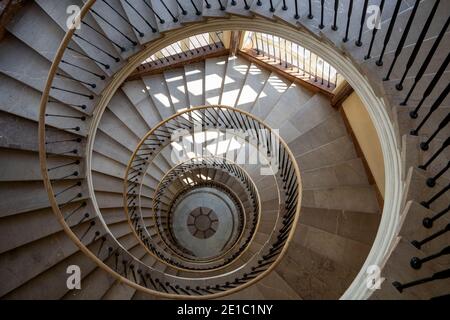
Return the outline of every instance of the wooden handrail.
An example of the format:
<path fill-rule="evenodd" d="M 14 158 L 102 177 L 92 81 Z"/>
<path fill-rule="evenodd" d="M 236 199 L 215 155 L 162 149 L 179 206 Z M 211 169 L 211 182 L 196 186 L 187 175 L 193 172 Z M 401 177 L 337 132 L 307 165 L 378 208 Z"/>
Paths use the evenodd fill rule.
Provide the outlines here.
<path fill-rule="evenodd" d="M 96 263 L 99 267 L 107 272 L 120 281 L 137 289 L 158 296 L 168 298 L 200 299 L 209 298 L 215 298 L 230 294 L 243 289 L 249 286 L 262 278 L 272 271 L 286 252 L 287 247 L 293 236 L 300 211 L 301 193 L 301 184 L 299 168 L 295 162 L 293 164 L 294 171 L 297 178 L 298 187 L 296 190 L 296 198 L 295 217 L 292 222 L 292 226 L 289 231 L 284 240 L 285 244 L 275 260 L 271 261 L 268 267 L 258 271 L 257 275 L 246 282 L 221 292 L 205 295 L 193 296 L 182 294 L 173 294 L 166 292 L 157 291 L 140 285 L 119 274 L 101 260 L 81 242 L 66 222 L 54 194 L 52 184 L 47 170 L 46 133 L 45 113 L 52 83 L 63 55 L 68 44 L 71 40 L 74 33 L 75 29 L 69 29 L 66 33 L 56 53 L 53 61 L 51 65 L 40 103 L 39 126 L 39 155 L 41 167 L 41 171 L 52 209 L 67 235 L 80 249 L 84 253 Z M 82 20 L 95 2 L 95 0 L 87 0 L 81 9 L 79 16 Z M 289 158 L 294 159 L 293 155 L 287 147 L 287 145 L 275 132 L 281 144 L 286 147 L 285 150 Z M 129 257 L 139 265 L 141 262 L 124 250 Z M 116 238 L 112 237 L 116 244 L 120 246 Z M 249 118 L 254 116 L 248 114 Z M 108 230 L 107 226 L 103 226 Z"/>

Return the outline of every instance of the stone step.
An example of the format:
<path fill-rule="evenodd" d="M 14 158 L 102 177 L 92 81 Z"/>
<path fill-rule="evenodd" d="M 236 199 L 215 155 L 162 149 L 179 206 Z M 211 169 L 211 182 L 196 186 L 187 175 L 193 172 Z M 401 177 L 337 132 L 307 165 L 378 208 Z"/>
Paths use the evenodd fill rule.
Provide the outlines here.
<path fill-rule="evenodd" d="M 34 121 L 29 120 L 7 113 L 0 111 L 1 119 L 0 133 L 1 137 L 0 142 L 0 147 L 12 149 L 39 152 L 39 147 L 35 133 L 38 132 L 38 124 Z M 50 127 L 47 127 L 47 132 L 52 136 L 47 138 L 46 153 L 52 157 L 63 157 L 67 159 L 80 160 L 80 156 L 84 152 L 86 141 L 83 137 L 76 135 L 69 131 L 65 131 Z"/>
<path fill-rule="evenodd" d="M 38 122 L 40 101 L 42 93 L 10 77 L 0 74 L 0 80 L 4 89 L 8 94 L 0 96 L 0 110 L 7 112 L 32 121 Z M 79 108 L 74 108 L 59 102 L 47 103 L 46 113 L 52 115 L 61 115 L 73 117 L 86 117 L 86 121 L 82 121 L 78 118 L 71 118 L 50 116 L 46 117 L 46 124 L 53 127 L 82 136 L 86 137 L 90 121 L 89 115 Z M 66 128 L 73 128 L 79 126 L 79 131 L 70 130 Z"/>
<path fill-rule="evenodd" d="M 180 20 L 181 16 L 179 12 L 179 9 L 175 1 L 167 1 L 163 2 L 158 0 L 151 0 L 149 1 L 154 11 L 156 16 L 156 13 L 161 19 L 161 20 L 156 17 L 156 20 L 158 25 L 158 30 L 162 33 L 164 33 L 174 29 L 176 29 L 182 26 Z"/>
<path fill-rule="evenodd" d="M 20 150 L 0 148 L 0 181 L 40 181 L 42 177 L 38 153 L 34 152 Z M 47 163 L 48 168 L 52 169 L 49 173 L 50 179 L 57 179 L 66 176 L 70 173 L 77 171 L 79 176 L 84 176 L 85 172 L 84 164 L 82 161 L 78 164 L 74 162 L 78 160 L 67 158 L 62 156 L 58 157 L 49 157 Z M 76 176 L 71 176 L 64 179 L 65 180 L 76 180 L 80 178 Z"/>
<path fill-rule="evenodd" d="M 206 18 L 212 18 L 225 17 L 229 15 L 226 11 L 227 6 L 228 8 L 228 4 L 229 0 L 221 0 L 219 4 L 219 1 L 208 1 L 208 5 L 205 1 L 203 4 L 203 7 L 202 16 Z"/>
<path fill-rule="evenodd" d="M 302 225 L 313 227 L 341 237 L 356 241 L 369 245 L 373 243 L 379 224 L 381 217 L 379 214 L 368 214 L 363 212 L 359 212 L 342 210 L 325 209 L 302 206 L 299 221 Z"/>
<path fill-rule="evenodd" d="M 93 4 L 91 8 L 90 13 L 100 27 L 111 42 L 113 41 L 122 47 L 124 50 L 119 50 L 119 53 L 123 59 L 128 58 L 135 53 L 139 52 L 141 48 L 137 37 L 134 30 L 129 23 L 125 12 L 119 0 L 109 0 L 108 2 L 100 1 Z M 110 24 L 115 25 L 113 29 Z M 116 29 L 121 31 L 119 33 Z M 125 19 L 121 18 L 122 15 Z"/>
<path fill-rule="evenodd" d="M 293 238 L 293 242 L 309 249 L 334 261 L 339 264 L 355 270 L 359 270 L 364 262 L 370 249 L 370 245 L 350 239 L 346 237 L 332 233 L 310 226 L 305 225 L 299 222 L 297 226 L 296 232 Z"/>
<path fill-rule="evenodd" d="M 249 70 L 250 63 L 246 60 L 237 56 L 229 56 L 228 59 L 224 83 L 223 81 L 222 95 L 220 99 L 220 104 L 228 106 L 235 107 L 237 101 L 240 95 L 244 83 Z"/>
<path fill-rule="evenodd" d="M 7 26 L 8 31 L 12 34 L 48 60 L 52 62 L 65 33 L 57 24 L 50 20 L 44 10 L 35 3 L 30 3 L 30 5 L 24 7 Z M 63 63 L 58 66 L 65 72 L 74 78 L 82 80 L 96 85 L 95 89 L 85 84 L 81 84 L 88 90 L 98 94 L 102 91 L 107 81 L 102 81 L 99 77 L 75 67 Z M 64 56 L 64 60 L 75 65 L 88 70 L 98 75 L 107 76 L 102 69 L 92 61 L 85 58 L 74 52 L 69 52 Z M 79 51 L 83 50 L 74 43 L 73 49 Z M 46 33 L 46 37 L 38 36 L 42 33 Z"/>
<path fill-rule="evenodd" d="M 349 187 L 342 187 L 328 188 L 309 190 L 304 190 L 303 194 L 302 205 L 310 207 L 313 207 L 325 209 L 334 209 L 363 212 L 371 214 L 375 214 L 379 212 L 379 206 L 374 188 L 371 186 L 353 186 Z"/>
<path fill-rule="evenodd" d="M 136 29 L 133 28 L 134 33 L 136 38 L 138 39 L 139 43 L 144 44 L 157 39 L 161 36 L 158 30 L 157 20 L 154 15 L 150 8 L 146 5 L 144 1 L 138 1 L 120 0 L 121 5 L 125 13 L 128 20 Z M 140 36 L 142 32 L 143 36 Z"/>
<path fill-rule="evenodd" d="M 348 287 L 356 275 L 358 270 L 343 265 L 327 257 L 321 253 L 318 253 L 294 242 L 291 242 L 286 255 L 276 268 L 277 273 L 295 290 L 302 299 L 338 299 Z"/>
<path fill-rule="evenodd" d="M 272 73 L 266 82 L 263 88 L 260 92 L 253 105 L 251 109 L 251 113 L 258 118 L 263 119 L 267 117 L 281 97 L 289 87 L 290 83 L 286 80 Z"/>
<path fill-rule="evenodd" d="M 140 139 L 150 130 L 150 128 L 145 121 L 138 111 L 121 89 L 118 89 L 111 99 L 108 105 L 108 109 L 119 119 L 125 124 L 129 124 L 132 123 L 133 125 L 127 127 Z"/>
<path fill-rule="evenodd" d="M 299 137 L 289 143 L 289 146 L 295 155 L 299 155 L 306 154 L 312 150 L 317 149 L 341 138 L 345 140 L 344 138 L 347 134 L 346 128 L 341 116 L 338 112 L 334 112 L 332 115 Z"/>
<path fill-rule="evenodd" d="M 0 72 L 8 76 L 41 92 L 44 88 L 51 63 L 35 51 L 9 33 L 2 41 L 2 46 L 0 50 Z M 75 94 L 54 89 L 50 90 L 50 97 L 61 102 L 76 105 L 86 105 L 85 113 L 91 113 L 95 104 L 97 103 L 97 98 L 95 94 L 84 86 L 71 80 L 59 77 L 55 77 L 52 83 L 53 87 L 69 90 L 89 96 L 93 99 Z M 10 52 L 18 52 L 14 55 L 11 55 Z M 63 75 L 64 71 L 60 70 Z"/>
<path fill-rule="evenodd" d="M 112 75 L 123 66 L 125 60 L 120 59 L 121 57 L 119 48 L 115 47 L 108 39 L 103 32 L 92 15 L 88 14 L 82 20 L 86 23 L 86 27 L 78 28 L 76 33 L 80 37 L 72 37 L 73 41 L 81 48 L 83 53 L 110 67 L 109 69 L 105 69 L 101 64 L 98 64 L 107 74 Z M 66 26 L 68 15 L 65 9 L 72 5 L 77 5 L 81 8 L 84 3 L 80 0 L 62 0 L 58 2 L 58 5 L 45 0 L 37 0 L 36 2 L 47 14 L 51 19 L 57 23 L 62 30 L 67 30 L 67 24 Z M 86 40 L 95 45 L 94 46 L 85 41 Z M 101 48 L 104 52 L 101 51 L 97 48 Z M 87 25 L 91 26 L 92 28 L 88 27 Z"/>
<path fill-rule="evenodd" d="M 244 1 L 229 1 L 227 6 L 225 11 L 229 14 L 247 17 L 251 17 L 254 15 L 253 14 L 250 10 L 251 7 L 253 3 L 253 0 L 247 0 L 246 2 L 248 6 L 248 8 L 246 5 Z"/>
<path fill-rule="evenodd" d="M 183 12 L 179 6 L 179 12 L 181 13 L 180 18 L 181 23 L 184 24 L 201 21 L 205 19 L 204 18 L 202 14 L 203 6 L 203 1 L 201 0 L 195 0 L 191 1 L 188 1 L 182 2 L 183 8 L 184 9 L 186 14 L 183 14 Z"/>
<path fill-rule="evenodd" d="M 187 92 L 186 82 L 184 74 L 184 69 L 180 68 L 164 71 L 164 76 L 165 80 L 170 96 L 170 101 L 172 102 L 175 112 L 179 112 L 185 109 L 189 108 L 190 104 L 189 99 Z"/>
<path fill-rule="evenodd" d="M 436 215 L 436 212 L 432 211 L 413 201 L 409 201 L 405 207 L 402 214 L 402 225 L 399 234 L 404 240 L 409 242 L 416 241 L 420 241 L 427 238 L 440 230 L 443 230 L 450 221 L 449 217 L 445 215 L 439 219 L 433 222 L 433 227 L 429 229 L 423 226 L 423 219 L 427 217 L 432 217 Z M 423 245 L 417 255 L 418 256 L 422 257 L 434 254 L 440 252 L 449 242 L 450 236 L 446 233 Z M 431 262 L 434 264 L 441 265 L 444 267 L 450 265 L 450 260 L 448 256 L 443 256 Z"/>
<path fill-rule="evenodd" d="M 241 109 L 245 111 L 250 111 L 254 103 L 265 84 L 271 73 L 264 69 L 252 63 L 249 67 L 245 81 L 242 86 L 242 89 L 237 102 L 236 101 L 235 107 Z"/>
<path fill-rule="evenodd" d="M 1 217 L 11 216 L 15 214 L 49 207 L 48 195 L 41 181 L 18 181 L 0 182 L 0 189 L 3 199 L 0 205 L 1 213 Z M 58 203 L 62 204 L 68 201 L 79 192 L 84 195 L 88 194 L 86 185 L 82 184 L 81 186 L 76 186 L 68 191 L 61 194 L 57 197 Z M 69 187 L 73 186 L 76 182 L 71 180 L 63 181 L 65 180 L 53 183 L 53 189 L 55 193 L 62 191 Z"/>
<path fill-rule="evenodd" d="M 380 290 L 373 295 L 373 299 L 428 299 L 448 293 L 448 281 L 434 281 L 430 282 L 406 289 L 401 293 L 393 287 L 392 283 L 397 281 L 403 284 L 423 278 L 430 277 L 433 273 L 445 270 L 445 268 L 432 264 L 425 263 L 418 271 L 410 267 L 410 261 L 413 256 L 420 255 L 419 251 L 407 241 L 401 239 L 391 254 L 387 263 L 382 270 L 381 276 L 385 279 Z"/>
<path fill-rule="evenodd" d="M 227 57 L 219 57 L 215 58 L 209 59 L 205 61 L 204 85 L 205 105 L 215 105 L 220 104 L 220 98 L 222 93 L 223 85 L 224 80 L 227 66 Z"/>
<path fill-rule="evenodd" d="M 138 111 L 141 116 L 146 122 L 148 127 L 152 128 L 158 124 L 162 120 L 151 100 L 147 91 L 145 85 L 142 80 L 135 80 L 131 81 L 127 81 L 122 85 L 122 89 L 128 98 Z"/>
<path fill-rule="evenodd" d="M 144 76 L 142 79 L 146 87 L 146 91 L 149 95 L 155 107 L 161 118 L 161 119 L 165 120 L 176 112 L 173 106 L 165 80 L 163 75 L 157 74 L 159 75 Z"/>
<path fill-rule="evenodd" d="M 296 149 L 290 148 L 296 158 L 298 164 L 301 170 L 309 170 L 324 167 L 343 162 L 343 161 L 355 159 L 357 156 L 353 143 L 348 136 L 343 136 L 331 142 L 318 147 L 302 154 L 298 154 Z"/>
<path fill-rule="evenodd" d="M 192 107 L 204 105 L 205 100 L 204 91 L 204 79 L 205 65 L 203 61 L 198 63 L 190 64 L 184 66 L 184 71 L 187 90 L 189 103 L 191 108 Z"/>
<path fill-rule="evenodd" d="M 363 163 L 360 158 L 354 158 L 356 159 L 347 160 L 331 166 L 327 166 L 310 170 L 303 170 L 301 173 L 303 188 L 305 190 L 313 190 L 319 188 L 328 188 L 342 186 L 367 186 L 369 183 Z"/>
<path fill-rule="evenodd" d="M 269 5 L 272 4 L 268 1 L 261 1 L 259 2 L 254 0 L 251 6 L 251 11 L 256 15 L 267 18 L 271 19 L 274 18 L 274 11 L 270 10 L 271 6 Z M 281 0 L 274 0 L 272 2 L 274 10 L 281 2 Z"/>
<path fill-rule="evenodd" d="M 299 112 L 306 106 L 304 106 L 313 96 L 311 92 L 302 87 L 298 85 L 293 83 L 289 87 L 280 98 L 273 108 L 270 112 L 265 119 L 266 123 L 273 129 L 278 129 L 282 130 L 284 124 L 290 120 L 293 116 L 304 112 Z M 295 126 L 297 131 L 302 127 L 295 122 Z M 299 118 L 303 118 L 303 114 L 301 117 L 299 114 Z M 283 136 L 281 131 L 280 134 Z"/>

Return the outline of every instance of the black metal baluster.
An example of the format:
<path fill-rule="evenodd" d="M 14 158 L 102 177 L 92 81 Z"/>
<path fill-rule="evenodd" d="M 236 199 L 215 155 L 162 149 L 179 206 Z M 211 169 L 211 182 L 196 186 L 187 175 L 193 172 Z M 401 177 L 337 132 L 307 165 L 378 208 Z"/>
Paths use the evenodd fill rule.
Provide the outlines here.
<path fill-rule="evenodd" d="M 144 33 L 142 32 L 135 26 L 125 17 L 116 9 L 110 4 L 105 0 L 101 0 L 109 7 L 127 24 L 138 33 L 140 37 L 144 37 Z M 134 7 L 129 4 L 127 0 L 124 0 L 131 6 L 134 10 Z"/>
<path fill-rule="evenodd" d="M 426 182 L 427 186 L 431 188 L 435 186 L 436 185 L 436 181 L 450 168 L 450 161 L 448 161 L 447 165 L 443 168 L 434 176 L 427 179 Z"/>
<path fill-rule="evenodd" d="M 48 154 L 47 157 L 49 158 L 63 155 L 72 154 L 77 154 L 78 152 L 78 150 L 77 149 L 73 149 L 65 152 L 57 153 Z"/>
<path fill-rule="evenodd" d="M 441 280 L 450 277 L 450 269 L 434 273 L 431 277 L 424 278 L 410 282 L 403 284 L 399 283 L 401 282 L 396 281 L 392 283 L 395 288 L 402 294 L 403 290 L 411 287 L 429 282 L 437 280 Z"/>
<path fill-rule="evenodd" d="M 450 92 L 450 83 L 448 83 L 446 88 L 444 89 L 436 100 L 431 107 L 429 111 L 426 116 L 425 116 L 417 127 L 416 129 L 411 130 L 410 134 L 413 135 L 418 135 L 419 132 L 422 127 L 433 113 L 438 109 L 445 99 Z"/>
<path fill-rule="evenodd" d="M 63 63 L 71 66 L 75 68 L 79 69 L 95 76 L 101 79 L 101 80 L 105 80 L 106 77 L 104 75 L 100 75 L 87 69 L 80 66 L 74 64 L 65 60 L 61 60 L 61 63 Z"/>
<path fill-rule="evenodd" d="M 128 0 L 124 0 L 133 10 L 145 23 L 149 26 L 153 33 L 156 33 L 157 31 L 157 29 L 138 11 L 134 6 L 130 4 Z M 141 38 L 143 36 L 143 32 L 142 34 Z"/>
<path fill-rule="evenodd" d="M 450 184 L 449 184 L 446 186 L 438 192 L 431 198 L 427 201 L 423 201 L 422 200 L 421 205 L 428 209 L 430 208 L 430 205 L 438 199 L 449 190 L 450 190 Z"/>
<path fill-rule="evenodd" d="M 337 31 L 338 30 L 337 21 L 337 17 L 339 5 L 339 0 L 335 0 L 334 3 L 334 11 L 333 26 L 332 24 L 331 28 L 333 31 Z"/>
<path fill-rule="evenodd" d="M 423 245 L 446 233 L 446 232 L 450 231 L 450 224 L 447 224 L 444 228 L 440 230 L 426 238 L 420 241 L 415 240 L 411 242 L 411 244 L 420 250 L 422 245 Z"/>
<path fill-rule="evenodd" d="M 110 42 L 118 48 L 123 52 L 127 50 L 122 46 L 116 42 L 112 40 L 106 35 L 102 32 L 99 31 L 92 26 L 87 23 L 88 22 L 82 21 L 81 22 L 82 24 L 86 26 L 105 39 L 109 42 Z M 88 40 L 79 35 L 75 33 L 74 32 L 74 36 L 84 41 L 97 49 L 101 51 L 112 58 L 117 62 L 119 62 L 120 58 L 114 56 L 104 50 Z"/>
<path fill-rule="evenodd" d="M 446 127 L 450 120 L 450 113 L 439 123 L 438 127 L 429 138 L 425 141 L 420 143 L 420 145 L 421 149 L 425 151 L 428 150 L 429 146 L 429 144 L 437 135 L 442 129 Z"/>
<path fill-rule="evenodd" d="M 65 104 L 72 107 L 76 108 L 80 108 L 80 109 L 84 110 L 88 107 L 84 104 L 78 105 L 66 103 L 63 104 Z M 61 103 L 61 102 L 54 100 L 50 98 L 48 101 L 48 103 L 59 103 L 57 104 Z"/>
<path fill-rule="evenodd" d="M 94 89 L 96 88 L 96 84 L 87 82 L 82 80 L 77 79 L 70 76 L 65 75 L 57 72 L 56 75 L 56 76 L 60 76 L 59 77 L 74 81 L 79 83 L 84 84 Z"/>
<path fill-rule="evenodd" d="M 146 0 L 142 0 L 144 4 L 148 7 L 157 18 L 158 19 L 160 24 L 164 24 L 165 22 L 165 20 L 161 18 L 161 17 L 153 8 Z"/>
<path fill-rule="evenodd" d="M 187 15 L 187 12 L 184 8 L 180 3 L 179 0 L 176 0 L 176 2 L 178 6 L 181 10 L 182 11 L 182 15 Z"/>
<path fill-rule="evenodd" d="M 195 12 L 196 15 L 199 16 L 201 15 L 201 11 L 199 11 L 199 10 L 195 4 L 193 0 L 190 0 L 191 4 L 194 8 Z"/>
<path fill-rule="evenodd" d="M 103 21 L 113 29 L 116 31 L 120 34 L 134 46 L 137 46 L 138 44 L 137 42 L 132 39 L 123 32 L 117 28 L 117 27 L 102 16 L 97 12 L 91 8 L 90 11 L 100 18 Z"/>
<path fill-rule="evenodd" d="M 419 103 L 416 108 L 412 111 L 410 113 L 410 117 L 414 119 L 418 117 L 418 112 L 426 99 L 429 96 L 444 73 L 446 69 L 446 68 L 450 62 L 450 53 L 449 53 L 446 58 L 444 62 L 440 67 L 437 73 L 436 73 L 426 89 Z"/>
<path fill-rule="evenodd" d="M 295 0 L 294 5 L 295 3 L 295 12 L 294 19 L 297 19 L 297 21 L 300 17 L 298 7 L 298 0 Z"/>
<path fill-rule="evenodd" d="M 104 235 L 101 239 L 100 246 L 99 244 L 99 249 L 97 251 L 97 256 L 100 256 L 101 251 L 104 245 L 104 244 L 106 241 L 107 240 L 105 236 Z"/>
<path fill-rule="evenodd" d="M 178 19 L 171 11 L 167 6 L 164 1 L 165 0 L 160 0 L 160 1 L 166 10 L 172 18 L 172 21 L 175 23 L 179 22 L 178 21 Z"/>
<path fill-rule="evenodd" d="M 78 50 L 74 49 L 69 46 L 68 45 L 67 49 L 76 53 L 95 62 L 101 65 L 106 69 L 110 69 L 110 65 L 102 62 L 96 59 L 91 57 L 84 53 Z"/>
<path fill-rule="evenodd" d="M 250 5 L 249 7 L 247 0 L 244 0 L 244 7 L 247 11 L 248 10 L 250 9 Z"/>
<path fill-rule="evenodd" d="M 221 12 L 222 11 L 224 11 L 226 9 L 224 5 L 223 5 L 221 0 L 217 0 L 219 4 Z"/>
<path fill-rule="evenodd" d="M 269 0 L 270 2 L 270 12 L 275 12 L 275 9 L 273 5 L 273 0 Z"/>
<path fill-rule="evenodd" d="M 309 19 L 313 19 L 314 15 L 313 17 L 312 10 L 312 0 L 307 1 L 309 2 L 309 10 L 308 17 Z"/>
<path fill-rule="evenodd" d="M 76 224 L 77 225 L 81 224 L 83 222 L 89 218 L 90 216 L 90 214 L 89 213 L 85 213 L 82 217 Z"/>
<path fill-rule="evenodd" d="M 360 24 L 360 28 L 358 38 L 355 43 L 356 46 L 361 47 L 362 45 L 362 40 L 361 42 L 362 37 L 362 33 L 365 21 L 366 14 L 367 12 L 368 0 L 364 0 Z"/>
<path fill-rule="evenodd" d="M 95 220 L 94 220 L 90 222 L 87 229 L 82 235 L 83 236 L 79 237 L 80 241 L 84 240 L 83 239 L 95 225 L 96 224 Z"/>
<path fill-rule="evenodd" d="M 377 21 L 375 21 L 376 24 L 373 29 L 370 43 L 368 51 L 364 58 L 366 60 L 371 58 L 371 53 L 378 29 L 377 27 L 379 22 L 381 25 L 381 21 L 378 21 L 378 19 L 382 20 L 381 19 L 384 7 L 385 1 L 386 0 L 381 0 L 381 2 L 379 8 L 379 16 L 377 17 Z"/>
<path fill-rule="evenodd" d="M 70 90 L 57 87 L 53 86 L 51 86 L 51 89 L 65 92 L 70 93 L 76 95 L 77 95 L 88 98 L 88 99 L 93 100 L 94 98 L 94 96 L 93 95 L 85 94 Z"/>
<path fill-rule="evenodd" d="M 87 203 L 86 202 L 82 202 L 80 205 L 66 215 L 64 215 L 64 220 L 67 221 L 74 213 L 79 211 L 81 209 L 87 206 Z"/>
<path fill-rule="evenodd" d="M 349 30 L 351 19 L 353 8 L 353 0 L 350 0 L 349 3 L 349 5 L 347 13 L 347 21 L 345 35 L 343 39 L 343 41 L 344 43 L 348 41 L 349 40 L 348 36 L 349 34 Z"/>
<path fill-rule="evenodd" d="M 430 26 L 437 9 L 438 6 L 440 2 L 440 0 L 436 0 L 434 5 L 422 29 L 421 30 L 419 37 L 414 46 L 414 48 L 409 58 L 404 72 L 399 83 L 395 86 L 397 90 L 401 91 L 402 89 L 403 91 L 403 83 L 405 79 L 407 74 L 412 66 L 423 43 L 423 41 L 428 30 Z"/>
<path fill-rule="evenodd" d="M 450 211 L 450 204 L 449 206 L 441 211 L 435 215 L 431 217 L 425 217 L 422 222 L 422 223 L 424 227 L 429 229 L 433 227 L 433 223 L 440 218 Z"/>
<path fill-rule="evenodd" d="M 400 103 L 400 105 L 406 105 L 417 84 L 420 80 L 425 72 L 439 45 L 450 23 L 450 17 L 449 17 L 440 32 L 434 43 L 422 65 L 414 79 L 414 82 L 403 102 Z"/>
<path fill-rule="evenodd" d="M 412 268 L 417 270 L 420 269 L 423 264 L 429 261 L 433 260 L 442 256 L 450 254 L 450 246 L 448 246 L 446 247 L 437 253 L 433 254 L 423 258 L 413 257 L 410 262 L 410 265 Z"/>
<path fill-rule="evenodd" d="M 383 64 L 383 57 L 387 46 L 390 40 L 390 38 L 392 34 L 393 28 L 395 24 L 402 1 L 403 0 L 397 0 L 396 6 L 395 6 L 387 32 L 383 43 L 383 47 L 378 60 L 376 61 L 376 65 L 378 66 L 382 66 Z"/>
<path fill-rule="evenodd" d="M 323 29 L 324 27 L 324 0 L 321 0 L 320 4 L 321 6 L 321 16 L 320 20 L 319 29 Z"/>
<path fill-rule="evenodd" d="M 383 81 L 385 81 L 389 80 L 389 78 L 395 65 L 397 60 L 403 49 L 404 45 L 405 42 L 414 19 L 420 2 L 420 0 L 416 0 L 406 26 L 404 30 L 403 31 L 402 36 L 397 46 L 397 48 L 394 55 L 394 58 L 387 74 L 383 79 Z"/>

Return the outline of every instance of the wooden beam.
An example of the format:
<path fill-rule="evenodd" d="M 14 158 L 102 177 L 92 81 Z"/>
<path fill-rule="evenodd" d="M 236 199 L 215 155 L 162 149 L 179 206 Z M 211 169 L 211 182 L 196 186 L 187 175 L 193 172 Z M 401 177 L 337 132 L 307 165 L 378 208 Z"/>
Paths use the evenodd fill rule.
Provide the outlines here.
<path fill-rule="evenodd" d="M 258 57 L 253 53 L 253 50 L 239 50 L 236 54 L 259 66 L 264 69 L 274 73 L 288 80 L 293 83 L 300 85 L 315 93 L 320 92 L 332 99 L 334 96 L 333 92 L 333 88 L 329 88 L 328 89 L 326 85 L 322 86 L 319 82 L 313 82 L 315 81 L 306 77 L 302 78 L 295 70 L 295 68 L 293 68 L 292 72 L 272 60 L 268 58 L 264 58 Z"/>
<path fill-rule="evenodd" d="M 242 31 L 232 31 L 231 35 L 230 44 L 230 54 L 232 55 L 236 55 L 241 45 Z"/>
<path fill-rule="evenodd" d="M 224 56 L 228 56 L 231 50 L 224 48 L 218 50 L 212 51 L 206 54 L 200 54 L 195 56 L 191 56 L 179 58 L 174 62 L 165 63 L 149 68 L 144 65 L 140 67 L 129 76 L 125 81 L 129 81 L 139 79 L 144 76 L 152 75 L 156 74 L 160 74 L 168 70 L 182 67 L 186 65 L 202 61 L 206 59 Z"/>
<path fill-rule="evenodd" d="M 342 104 L 354 91 L 353 89 L 347 81 L 342 81 L 342 83 L 336 88 L 334 92 L 334 96 L 331 101 L 331 105 L 335 108 L 339 108 Z"/>

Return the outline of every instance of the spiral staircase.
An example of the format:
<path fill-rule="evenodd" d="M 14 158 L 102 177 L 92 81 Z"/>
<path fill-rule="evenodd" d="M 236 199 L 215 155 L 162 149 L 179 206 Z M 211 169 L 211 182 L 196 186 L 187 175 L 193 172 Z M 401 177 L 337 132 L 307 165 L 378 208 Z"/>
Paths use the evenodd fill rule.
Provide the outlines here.
<path fill-rule="evenodd" d="M 448 30 L 450 2 L 435 0 L 378 1 L 234 0 L 114 0 L 60 1 L 37 0 L 33 1 L 3 1 L 0 55 L 1 170 L 0 179 L 0 296 L 4 299 L 425 299 L 449 296 L 449 114 Z M 224 39 L 225 31 L 248 31 L 269 33 L 308 48 L 336 68 L 363 101 L 376 128 L 382 148 L 386 177 L 382 203 L 348 124 L 333 102 L 340 86 L 330 88 L 310 78 L 299 80 L 240 54 Z M 181 39 L 210 32 L 217 38 L 203 47 L 170 52 Z M 66 284 L 70 264 L 82 269 L 81 290 L 69 290 Z M 380 267 L 382 282 L 379 290 L 368 288 L 367 271 L 371 265 Z M 366 11 L 374 4 L 380 8 L 380 28 L 368 28 Z M 80 7 L 79 15 L 68 19 L 71 4 Z M 264 55 L 264 48 L 257 48 L 256 57 Z M 250 154 L 259 161 L 247 161 Z"/>

